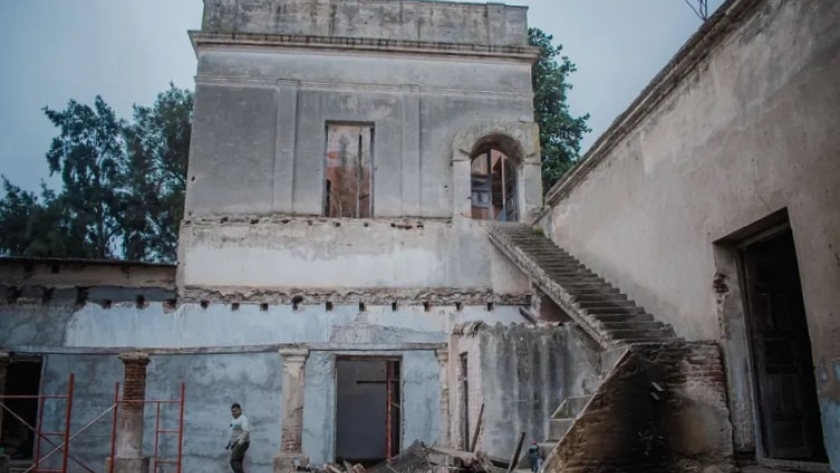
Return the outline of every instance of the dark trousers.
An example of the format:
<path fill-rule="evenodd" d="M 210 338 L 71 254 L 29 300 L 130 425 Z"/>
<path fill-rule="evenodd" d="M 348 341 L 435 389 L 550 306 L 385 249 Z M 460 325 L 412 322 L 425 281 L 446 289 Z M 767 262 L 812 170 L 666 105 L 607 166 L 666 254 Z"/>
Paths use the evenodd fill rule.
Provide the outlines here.
<path fill-rule="evenodd" d="M 249 447 L 249 442 L 245 442 L 239 444 L 232 448 L 231 453 L 230 460 L 230 464 L 234 473 L 244 473 L 243 464 L 245 453 Z"/>

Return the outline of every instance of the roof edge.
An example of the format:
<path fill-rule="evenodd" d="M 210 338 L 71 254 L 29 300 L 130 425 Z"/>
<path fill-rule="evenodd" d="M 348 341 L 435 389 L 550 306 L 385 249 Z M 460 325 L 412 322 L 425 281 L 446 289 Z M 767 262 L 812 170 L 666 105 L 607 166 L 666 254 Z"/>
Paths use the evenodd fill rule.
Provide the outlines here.
<path fill-rule="evenodd" d="M 727 0 L 684 44 L 664 67 L 654 77 L 625 111 L 620 114 L 593 144 L 576 165 L 547 192 L 542 211 L 533 218 L 532 223 L 538 222 L 549 212 L 551 208 L 571 192 L 608 154 L 625 137 L 686 79 L 717 45 L 737 31 L 740 24 L 754 15 L 758 6 L 768 0 Z"/>

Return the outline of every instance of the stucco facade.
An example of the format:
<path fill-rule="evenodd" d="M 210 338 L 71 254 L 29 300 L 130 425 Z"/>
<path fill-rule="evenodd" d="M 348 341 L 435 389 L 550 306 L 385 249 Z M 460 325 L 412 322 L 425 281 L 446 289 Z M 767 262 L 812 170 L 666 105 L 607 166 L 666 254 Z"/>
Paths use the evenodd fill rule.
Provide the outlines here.
<path fill-rule="evenodd" d="M 759 432 L 749 340 L 745 283 L 739 260 L 744 240 L 787 220 L 794 239 L 821 408 L 824 443 L 835 469 L 840 462 L 840 403 L 839 303 L 840 267 L 836 253 L 840 240 L 840 140 L 833 124 L 840 120 L 840 6 L 833 2 L 791 2 L 769 1 L 728 1 L 717 15 L 689 42 L 634 103 L 595 144 L 579 165 L 547 195 L 550 207 L 539 221 L 555 241 L 623 290 L 688 340 L 720 342 L 724 347 L 737 451 L 764 456 Z"/>

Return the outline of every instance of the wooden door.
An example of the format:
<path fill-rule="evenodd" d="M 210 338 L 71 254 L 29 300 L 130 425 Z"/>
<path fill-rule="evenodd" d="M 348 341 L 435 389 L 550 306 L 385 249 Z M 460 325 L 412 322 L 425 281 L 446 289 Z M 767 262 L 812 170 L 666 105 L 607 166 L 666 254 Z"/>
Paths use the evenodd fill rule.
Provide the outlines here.
<path fill-rule="evenodd" d="M 766 457 L 778 459 L 798 459 L 821 460 L 825 458 L 808 328 L 792 235 L 789 230 L 770 239 L 747 246 L 744 250 L 744 258 L 753 356 L 758 387 L 761 426 Z"/>

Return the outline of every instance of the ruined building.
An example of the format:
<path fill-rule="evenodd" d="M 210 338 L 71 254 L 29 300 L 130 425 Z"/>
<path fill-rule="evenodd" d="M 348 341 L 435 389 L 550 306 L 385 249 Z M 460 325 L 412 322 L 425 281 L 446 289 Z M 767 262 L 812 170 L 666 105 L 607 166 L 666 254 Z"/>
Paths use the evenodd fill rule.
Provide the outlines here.
<path fill-rule="evenodd" d="M 253 472 L 334 461 L 373 462 L 394 456 L 416 440 L 509 458 L 521 431 L 545 448 L 544 472 L 613 471 L 729 471 L 749 464 L 827 472 L 840 465 L 840 259 L 840 136 L 833 130 L 840 117 L 840 3 L 825 1 L 729 0 L 689 41 L 563 180 L 542 196 L 538 129 L 533 120 L 531 65 L 539 52 L 528 46 L 525 7 L 414 0 L 205 0 L 202 29 L 189 33 L 198 59 L 192 148 L 177 265 L 60 260 L 7 259 L 0 261 L 4 300 L 0 312 L 0 387 L 13 394 L 62 395 L 73 377 L 72 432 L 107 413 L 70 443 L 71 459 L 101 468 L 112 451 L 119 471 L 176 471 L 156 460 L 177 456 L 178 412 L 139 408 L 138 400 L 176 400 L 185 381 L 183 472 L 225 470 L 224 436 L 230 403 L 240 402 L 254 426 L 248 458 Z M 59 433 L 67 422 L 63 400 L 17 400 L 18 417 L 3 416 L 0 444 L 22 462 L 53 449 L 50 442 L 27 440 L 22 421 Z M 115 423 L 107 419 L 118 381 L 123 404 Z"/>

